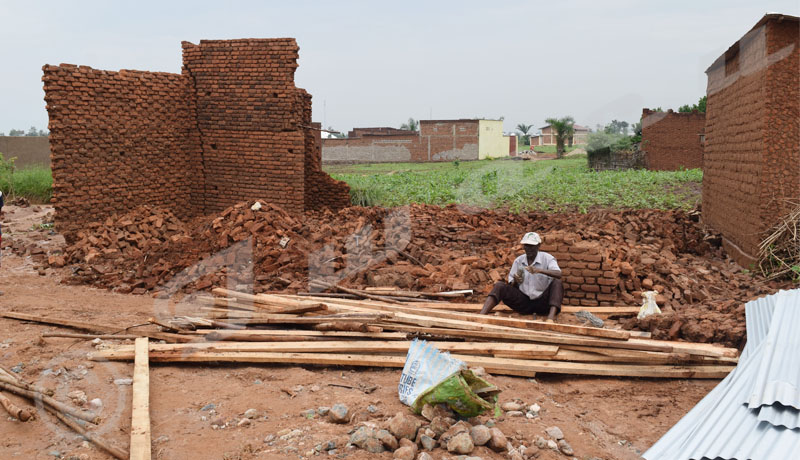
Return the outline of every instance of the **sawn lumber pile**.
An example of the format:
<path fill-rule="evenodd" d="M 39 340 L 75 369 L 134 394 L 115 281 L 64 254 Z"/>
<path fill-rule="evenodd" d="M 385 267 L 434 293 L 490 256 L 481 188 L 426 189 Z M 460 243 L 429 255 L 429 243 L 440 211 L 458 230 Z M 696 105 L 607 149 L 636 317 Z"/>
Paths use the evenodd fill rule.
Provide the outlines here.
<path fill-rule="evenodd" d="M 197 315 L 157 319 L 151 321 L 191 341 L 187 343 L 150 343 L 150 362 L 246 362 L 315 365 L 337 365 L 403 368 L 410 339 L 417 338 L 432 341 L 439 349 L 449 352 L 473 367 L 482 367 L 489 373 L 519 376 L 533 376 L 538 372 L 589 375 L 678 378 L 723 378 L 735 367 L 738 350 L 709 344 L 651 340 L 627 331 L 549 323 L 505 316 L 487 315 L 459 311 L 450 302 L 408 303 L 287 295 L 261 294 L 253 295 L 218 288 L 212 291 L 217 297 L 205 297 Z M 134 360 L 133 345 L 116 345 L 90 354 L 92 360 Z"/>

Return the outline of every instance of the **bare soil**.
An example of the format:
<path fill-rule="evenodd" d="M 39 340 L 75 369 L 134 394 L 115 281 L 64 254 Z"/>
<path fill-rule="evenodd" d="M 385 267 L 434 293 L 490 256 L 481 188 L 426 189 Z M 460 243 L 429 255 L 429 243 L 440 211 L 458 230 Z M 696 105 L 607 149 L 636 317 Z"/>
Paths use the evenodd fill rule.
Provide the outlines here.
<path fill-rule="evenodd" d="M 334 457 L 356 459 L 391 458 L 391 453 L 375 454 L 344 448 L 354 423 L 337 426 L 318 416 L 309 419 L 300 412 L 344 402 L 359 420 L 371 420 L 378 423 L 407 408 L 396 398 L 397 370 L 331 367 L 256 365 L 153 365 L 151 371 L 151 408 L 153 451 L 155 459 L 263 459 L 306 458 L 315 446 L 333 440 L 338 445 Z M 713 380 L 667 380 L 620 378 L 594 378 L 540 374 L 534 379 L 494 376 L 489 379 L 502 389 L 501 401 L 519 398 L 528 404 L 537 403 L 542 407 L 539 419 L 511 418 L 497 420 L 497 425 L 508 437 L 518 437 L 529 445 L 550 426 L 559 426 L 579 458 L 636 459 L 718 383 Z M 129 440 L 131 386 L 115 384 L 113 380 L 132 377 L 132 363 L 96 363 L 86 359 L 94 344 L 86 340 L 41 337 L 42 332 L 67 330 L 0 318 L 0 365 L 8 369 L 16 366 L 23 378 L 56 390 L 57 399 L 67 400 L 69 391 L 83 390 L 89 399 L 102 399 L 101 426 L 91 429 L 116 445 L 127 449 Z M 72 286 L 59 283 L 64 270 L 37 270 L 30 256 L 21 257 L 4 252 L 0 273 L 0 310 L 119 325 L 120 329 L 143 323 L 158 309 L 151 296 L 121 294 L 85 286 Z M 24 423 L 0 417 L 0 459 L 52 459 L 57 452 L 63 458 L 107 459 L 112 458 L 84 441 L 39 409 L 36 421 Z M 15 208 L 5 215 L 4 237 L 46 244 L 55 237 L 46 230 L 32 230 L 50 211 L 48 207 Z M 260 415 L 249 426 L 236 427 L 246 409 L 255 408 Z M 506 457 L 479 446 L 473 454 L 488 460 Z M 541 452 L 539 459 L 568 458 L 552 451 Z M 214 430 L 212 421 L 228 421 L 233 426 Z M 369 395 L 358 389 L 363 386 L 378 385 Z M 365 409 L 372 404 L 380 410 L 372 415 Z M 263 442 L 268 435 L 278 436 L 272 443 Z M 25 402 L 13 395 L 9 397 L 18 405 Z M 443 451 L 438 448 L 433 457 L 442 459 Z M 214 403 L 214 412 L 200 409 Z"/>

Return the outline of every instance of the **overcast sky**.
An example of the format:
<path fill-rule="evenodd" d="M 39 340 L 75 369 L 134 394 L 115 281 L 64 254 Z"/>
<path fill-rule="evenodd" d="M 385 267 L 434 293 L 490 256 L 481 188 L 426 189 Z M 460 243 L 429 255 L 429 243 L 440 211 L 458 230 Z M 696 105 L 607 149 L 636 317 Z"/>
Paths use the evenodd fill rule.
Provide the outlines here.
<path fill-rule="evenodd" d="M 408 119 L 491 118 L 504 117 L 507 132 L 520 123 L 542 126 L 546 117 L 572 115 L 577 123 L 594 127 L 614 119 L 638 121 L 642 107 L 676 108 L 705 94 L 705 69 L 768 11 L 798 15 L 800 0 L 678 0 L 655 2 L 615 1 L 424 1 L 382 2 L 236 1 L 226 2 L 186 1 L 0 1 L 0 132 L 48 125 L 41 80 L 42 64 L 72 63 L 108 70 L 130 69 L 181 72 L 181 40 L 295 37 L 301 49 L 296 84 L 313 94 L 313 119 L 341 131 L 360 126 L 398 126 Z"/>

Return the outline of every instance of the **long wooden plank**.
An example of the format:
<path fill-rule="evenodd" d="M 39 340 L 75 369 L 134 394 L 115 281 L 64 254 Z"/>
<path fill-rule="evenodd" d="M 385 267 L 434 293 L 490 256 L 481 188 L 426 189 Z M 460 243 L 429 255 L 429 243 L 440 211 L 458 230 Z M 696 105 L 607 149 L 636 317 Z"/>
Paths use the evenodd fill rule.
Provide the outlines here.
<path fill-rule="evenodd" d="M 687 378 L 724 378 L 735 366 L 656 366 L 652 365 L 583 363 L 495 358 L 453 354 L 455 358 L 462 360 L 470 367 L 482 367 L 489 373 L 517 376 L 529 376 L 538 372 L 564 374 L 633 377 Z M 257 352 L 201 352 L 188 354 L 179 352 L 151 352 L 150 359 L 155 362 L 241 362 L 304 365 L 335 365 L 403 368 L 406 356 L 386 356 L 351 354 L 319 353 L 279 353 Z M 90 359 L 103 360 L 92 355 Z M 117 360 L 130 360 L 123 356 Z"/>
<path fill-rule="evenodd" d="M 251 335 L 276 336 L 305 336 L 328 337 L 365 338 L 387 340 L 404 340 L 408 337 L 406 333 L 398 332 L 366 332 L 344 331 L 323 331 L 296 329 L 266 329 L 228 330 L 224 329 L 210 330 L 206 329 L 202 330 L 192 331 L 193 334 L 200 335 L 206 335 L 214 333 L 227 334 L 235 334 L 243 336 Z"/>
<path fill-rule="evenodd" d="M 625 340 L 631 335 L 625 331 L 552 323 L 522 319 L 484 315 L 472 313 L 445 311 L 429 308 L 413 307 L 401 305 L 389 305 L 373 302 L 356 301 L 344 299 L 328 299 L 326 303 L 331 304 L 352 306 L 380 311 L 412 314 L 422 316 L 453 320 L 466 321 L 490 325 L 510 327 L 541 331 L 558 332 L 597 337 Z"/>
<path fill-rule="evenodd" d="M 14 312 L 3 312 L 0 316 L 11 319 L 47 324 L 84 330 L 95 332 L 101 332 L 111 334 L 125 329 L 122 327 L 104 324 L 83 322 L 57 318 L 53 318 Z M 188 342 L 193 340 L 193 338 L 177 334 L 158 332 L 141 331 L 137 330 L 136 333 L 140 336 L 149 337 L 158 340 L 162 340 L 174 342 Z"/>
<path fill-rule="evenodd" d="M 130 454 L 130 460 L 151 460 L 151 432 L 149 406 L 149 338 L 137 338 L 134 347 L 134 368 L 132 392 L 132 412 Z"/>
<path fill-rule="evenodd" d="M 589 311 L 594 314 L 615 315 L 623 315 L 638 314 L 641 306 L 572 306 L 564 305 L 561 309 L 562 313 L 574 313 L 583 310 Z M 479 303 L 436 302 L 416 302 L 407 306 L 459 312 L 471 312 L 476 313 L 481 311 L 483 304 Z M 496 312 L 511 313 L 514 311 L 504 304 L 499 304 L 492 310 Z M 330 299 L 320 297 L 315 297 L 310 294 L 302 297 L 323 302 Z M 289 295 L 280 295 L 284 297 L 291 298 L 296 297 Z"/>
<path fill-rule="evenodd" d="M 272 342 L 266 343 L 248 342 L 244 343 L 228 342 L 184 344 L 150 344 L 150 352 L 162 352 L 181 351 L 186 353 L 214 351 L 221 352 L 291 352 L 316 353 L 407 353 L 411 341 L 354 341 L 306 342 Z M 458 342 L 431 342 L 438 350 L 461 353 L 484 355 L 490 355 L 496 353 L 512 353 L 527 358 L 544 358 L 554 356 L 560 350 L 556 346 L 519 343 L 480 343 Z M 132 345 L 122 345 L 102 350 L 97 353 L 98 357 L 106 356 L 106 353 L 121 353 L 131 355 L 135 352 Z"/>
<path fill-rule="evenodd" d="M 276 306 L 272 304 L 265 304 L 258 302 L 249 302 L 243 299 L 231 298 L 209 297 L 202 297 L 198 299 L 203 305 L 211 305 L 227 309 L 235 309 L 251 311 L 260 311 L 279 314 L 297 314 L 323 311 L 327 308 L 324 304 L 316 302 L 292 306 Z M 253 297 L 258 300 L 255 296 Z"/>

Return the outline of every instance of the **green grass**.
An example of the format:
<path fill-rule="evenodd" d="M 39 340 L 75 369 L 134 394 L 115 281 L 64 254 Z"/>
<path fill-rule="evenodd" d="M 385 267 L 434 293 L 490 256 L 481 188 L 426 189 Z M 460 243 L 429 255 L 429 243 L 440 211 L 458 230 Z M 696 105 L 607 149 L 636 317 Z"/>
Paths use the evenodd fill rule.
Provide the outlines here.
<path fill-rule="evenodd" d="M 19 196 L 24 197 L 34 203 L 49 203 L 52 193 L 52 176 L 49 168 L 38 166 L 22 168 L 15 171 L 12 178 L 13 189 L 9 183 L 9 174 L 4 174 L 0 175 L 0 189 L 6 197 L 13 198 Z"/>
<path fill-rule="evenodd" d="M 541 145 L 539 146 L 534 146 L 534 151 L 541 153 L 545 153 L 556 154 L 556 145 Z M 572 146 L 565 146 L 566 154 L 577 148 L 585 148 L 585 145 L 574 145 Z"/>
<path fill-rule="evenodd" d="M 452 203 L 487 207 L 506 207 L 515 212 L 534 210 L 555 211 L 579 210 L 584 211 L 594 207 L 615 208 L 631 208 L 690 209 L 697 204 L 699 196 L 694 190 L 702 179 L 702 171 L 698 169 L 671 172 L 638 170 L 594 172 L 588 169 L 585 154 L 565 159 L 537 161 L 486 160 L 455 163 L 404 163 L 326 166 L 325 170 L 337 179 L 346 181 L 350 186 L 354 204 L 386 206 L 399 206 L 414 203 L 444 205 Z"/>

